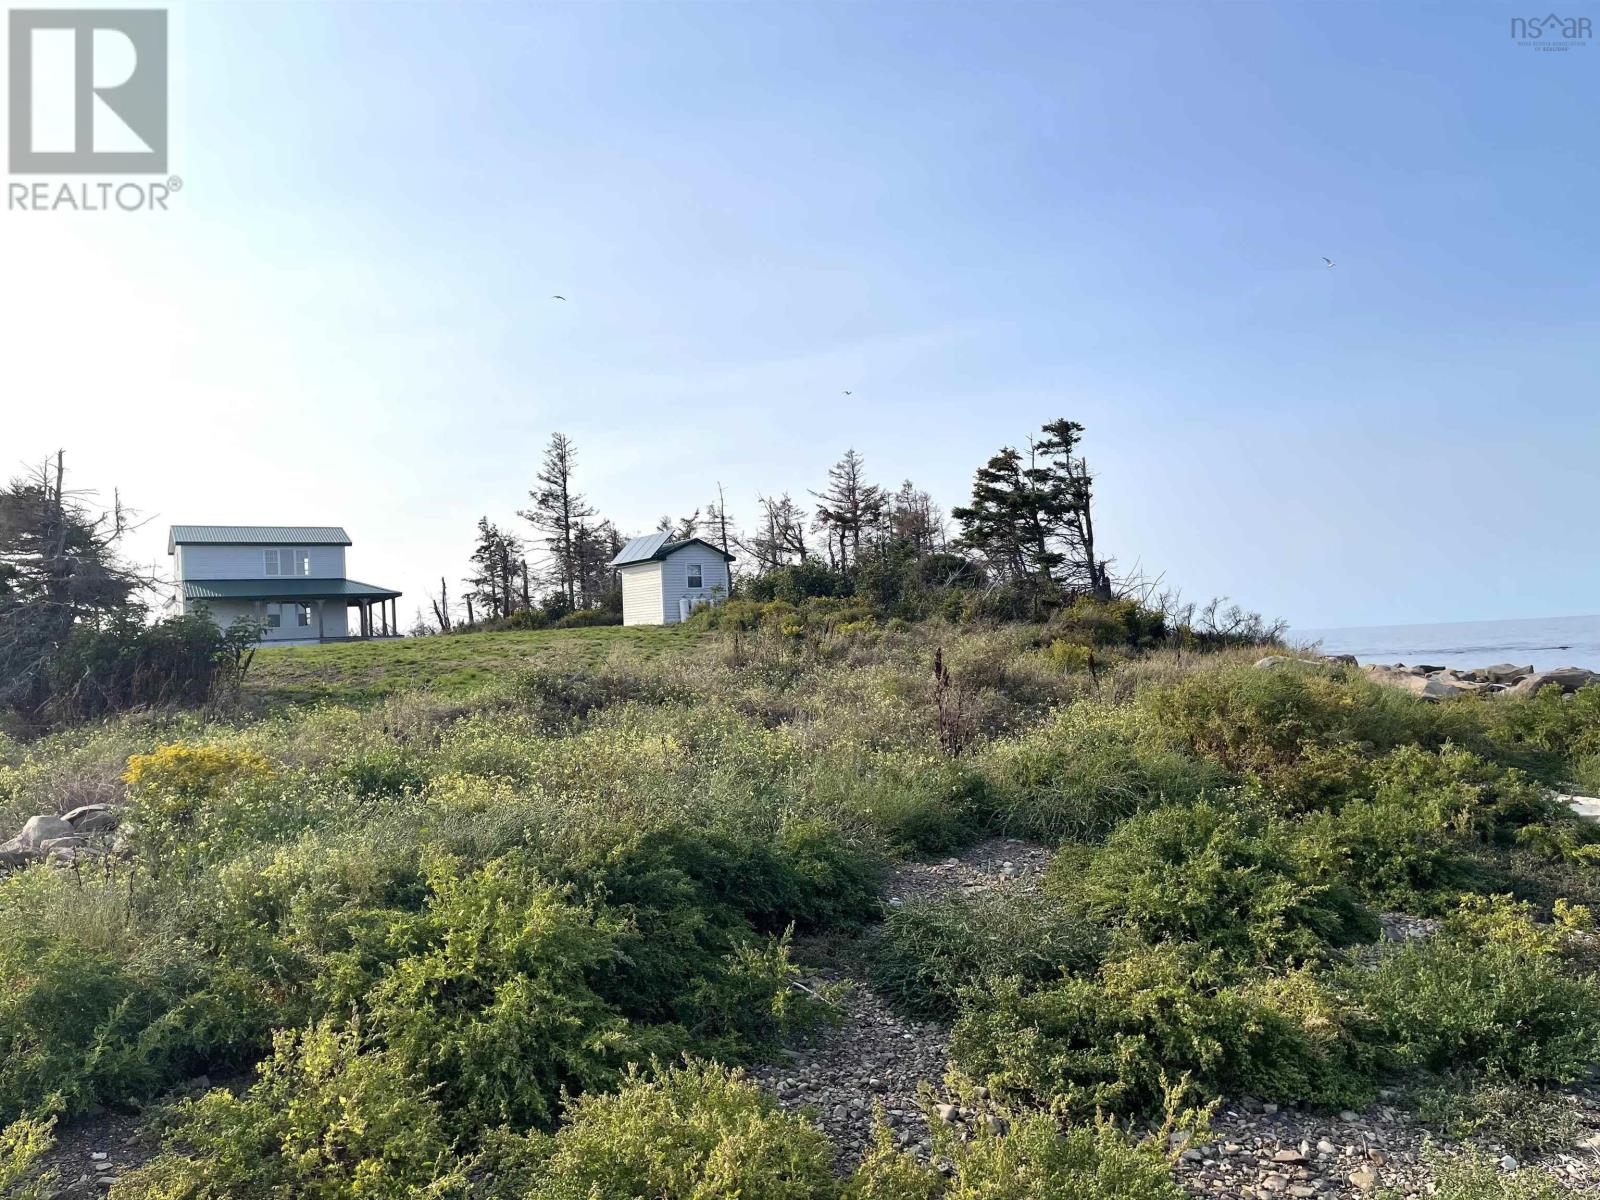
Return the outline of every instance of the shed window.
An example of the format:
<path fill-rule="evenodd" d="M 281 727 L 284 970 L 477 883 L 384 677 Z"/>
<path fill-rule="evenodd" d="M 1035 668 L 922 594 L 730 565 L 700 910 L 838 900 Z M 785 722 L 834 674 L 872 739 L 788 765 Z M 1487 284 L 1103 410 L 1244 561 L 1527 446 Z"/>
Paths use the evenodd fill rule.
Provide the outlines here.
<path fill-rule="evenodd" d="M 687 570 L 687 586 L 691 589 L 700 589 L 704 587 L 701 563 L 696 562 L 688 565 Z"/>

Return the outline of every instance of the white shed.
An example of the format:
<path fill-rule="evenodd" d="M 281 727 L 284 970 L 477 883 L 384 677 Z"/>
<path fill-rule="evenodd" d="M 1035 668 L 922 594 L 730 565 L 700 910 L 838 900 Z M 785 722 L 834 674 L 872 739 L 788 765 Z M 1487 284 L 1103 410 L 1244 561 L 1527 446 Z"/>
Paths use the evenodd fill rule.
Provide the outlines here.
<path fill-rule="evenodd" d="M 729 564 L 734 557 L 700 538 L 674 540 L 665 532 L 632 539 L 610 563 L 620 574 L 623 597 L 624 625 L 653 625 L 678 623 L 696 607 L 726 599 L 730 590 Z"/>

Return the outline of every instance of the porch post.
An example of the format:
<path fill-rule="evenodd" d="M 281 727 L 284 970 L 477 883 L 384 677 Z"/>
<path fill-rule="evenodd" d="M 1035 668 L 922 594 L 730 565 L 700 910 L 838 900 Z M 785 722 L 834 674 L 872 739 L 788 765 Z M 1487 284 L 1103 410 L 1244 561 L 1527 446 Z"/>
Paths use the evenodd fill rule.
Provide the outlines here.
<path fill-rule="evenodd" d="M 319 598 L 315 601 L 317 617 L 316 618 L 317 637 L 320 643 L 325 639 L 324 612 L 325 600 Z"/>
<path fill-rule="evenodd" d="M 382 635 L 387 637 L 389 632 L 388 610 L 386 604 L 380 600 L 379 605 L 382 630 Z"/>

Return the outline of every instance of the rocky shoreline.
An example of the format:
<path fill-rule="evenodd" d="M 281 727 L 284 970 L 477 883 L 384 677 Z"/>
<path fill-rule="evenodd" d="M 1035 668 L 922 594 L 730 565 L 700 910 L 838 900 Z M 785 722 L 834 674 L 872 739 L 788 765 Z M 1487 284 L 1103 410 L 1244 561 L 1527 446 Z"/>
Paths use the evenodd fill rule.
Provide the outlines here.
<path fill-rule="evenodd" d="M 1531 665 L 1521 666 L 1505 663 L 1470 670 L 1425 664 L 1360 664 L 1352 654 L 1310 656 L 1268 655 L 1253 664 L 1259 669 L 1271 669 L 1291 664 L 1318 666 L 1357 666 L 1377 682 L 1407 691 L 1424 699 L 1435 700 L 1478 693 L 1491 694 L 1530 695 L 1550 686 L 1559 687 L 1563 695 L 1569 695 L 1584 687 L 1600 682 L 1600 673 L 1573 665 L 1536 672 Z"/>

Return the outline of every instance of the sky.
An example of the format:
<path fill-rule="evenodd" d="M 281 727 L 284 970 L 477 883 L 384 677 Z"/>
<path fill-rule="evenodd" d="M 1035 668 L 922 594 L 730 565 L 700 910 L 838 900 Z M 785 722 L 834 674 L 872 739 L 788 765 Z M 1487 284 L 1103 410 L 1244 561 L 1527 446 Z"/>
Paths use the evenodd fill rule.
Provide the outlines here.
<path fill-rule="evenodd" d="M 443 574 L 457 594 L 478 516 L 515 525 L 552 430 L 574 439 L 581 490 L 627 534 L 705 504 L 722 483 L 735 517 L 753 520 L 757 495 L 822 487 L 828 465 L 853 446 L 886 486 L 910 477 L 947 507 L 965 500 L 975 468 L 1057 416 L 1081 421 L 1097 482 L 1097 533 L 1117 567 L 1311 628 L 1600 612 L 1600 408 L 1597 404 L 1600 39 L 1558 54 L 1518 46 L 1507 5 L 1381 3 L 619 3 L 214 3 L 173 5 L 174 171 L 184 182 L 167 213 L 0 213 L 0 473 L 65 448 L 73 483 L 119 494 L 148 518 L 129 549 L 164 568 L 168 523 L 343 524 L 351 534 L 350 576 L 401 590 L 405 624 Z"/>

